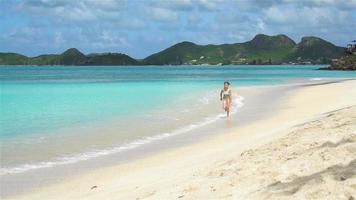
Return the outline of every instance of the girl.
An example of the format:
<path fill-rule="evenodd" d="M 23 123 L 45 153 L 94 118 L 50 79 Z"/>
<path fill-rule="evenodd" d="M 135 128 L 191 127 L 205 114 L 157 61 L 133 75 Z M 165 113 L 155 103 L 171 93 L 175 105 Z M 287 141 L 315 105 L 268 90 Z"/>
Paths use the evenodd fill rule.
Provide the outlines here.
<path fill-rule="evenodd" d="M 229 88 L 230 84 L 230 83 L 226 81 L 225 83 L 224 81 L 224 88 L 221 90 L 220 95 L 220 100 L 223 101 L 223 108 L 227 113 L 227 117 L 229 117 L 230 109 L 232 102 L 232 98 L 231 89 Z"/>

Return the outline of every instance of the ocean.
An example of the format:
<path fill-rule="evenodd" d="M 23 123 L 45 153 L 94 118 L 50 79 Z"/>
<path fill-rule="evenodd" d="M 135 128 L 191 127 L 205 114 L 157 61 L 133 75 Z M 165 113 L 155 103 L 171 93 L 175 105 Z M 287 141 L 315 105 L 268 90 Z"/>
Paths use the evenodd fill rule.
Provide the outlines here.
<path fill-rule="evenodd" d="M 288 84 L 302 80 L 317 80 L 339 78 L 356 78 L 356 72 L 315 70 L 321 66 L 294 65 L 270 66 L 259 66 L 254 66 L 0 66 L 0 73 L 0 104 L 0 133 L 1 163 L 0 176 L 8 174 L 21 173 L 31 170 L 78 162 L 110 154 L 127 151 L 157 140 L 179 134 L 183 134 L 192 129 L 204 126 L 220 119 L 225 115 L 220 106 L 218 95 L 224 81 L 230 81 L 234 90 L 243 87 Z M 235 95 L 233 113 L 237 112 L 244 104 L 244 96 Z"/>

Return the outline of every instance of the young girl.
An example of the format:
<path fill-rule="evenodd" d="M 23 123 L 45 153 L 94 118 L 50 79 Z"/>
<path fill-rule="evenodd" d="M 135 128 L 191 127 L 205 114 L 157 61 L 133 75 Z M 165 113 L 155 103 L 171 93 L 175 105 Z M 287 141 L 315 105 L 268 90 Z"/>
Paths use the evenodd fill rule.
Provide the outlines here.
<path fill-rule="evenodd" d="M 225 83 L 224 81 L 224 88 L 221 90 L 220 95 L 220 100 L 223 101 L 223 108 L 227 113 L 227 117 L 229 117 L 230 109 L 232 102 L 232 98 L 231 89 L 229 88 L 230 84 L 230 83 L 226 81 Z"/>

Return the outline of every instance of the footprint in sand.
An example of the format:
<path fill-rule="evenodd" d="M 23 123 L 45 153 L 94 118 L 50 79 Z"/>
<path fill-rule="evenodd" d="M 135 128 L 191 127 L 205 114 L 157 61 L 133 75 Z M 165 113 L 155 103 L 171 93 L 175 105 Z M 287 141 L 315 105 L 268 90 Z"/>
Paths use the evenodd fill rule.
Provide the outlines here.
<path fill-rule="evenodd" d="M 211 192 L 215 192 L 216 190 L 217 189 L 213 186 L 210 186 L 210 190 Z"/>

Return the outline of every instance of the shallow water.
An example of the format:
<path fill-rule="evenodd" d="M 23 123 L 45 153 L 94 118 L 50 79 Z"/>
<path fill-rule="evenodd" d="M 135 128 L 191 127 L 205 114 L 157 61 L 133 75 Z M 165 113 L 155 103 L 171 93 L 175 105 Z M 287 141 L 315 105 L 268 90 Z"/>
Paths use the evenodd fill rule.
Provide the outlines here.
<path fill-rule="evenodd" d="M 321 66 L 183 66 L 139 66 L 109 67 L 27 66 L 2 66 L 0 70 L 1 90 L 0 131 L 2 161 L 1 174 L 20 173 L 31 169 L 47 167 L 75 162 L 134 148 L 141 145 L 185 132 L 198 127 L 204 126 L 217 120 L 222 114 L 218 97 L 218 93 L 223 81 L 228 80 L 232 83 L 232 87 L 279 84 L 301 79 L 308 79 L 317 81 L 326 78 L 356 78 L 356 72 L 334 72 L 314 70 Z M 243 106 L 243 97 L 235 96 L 235 110 Z"/>

